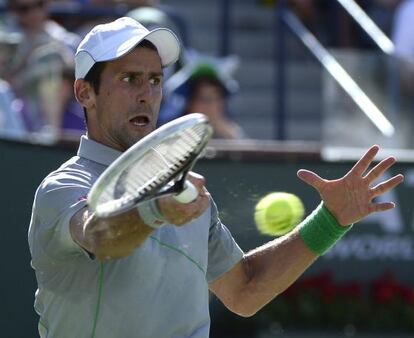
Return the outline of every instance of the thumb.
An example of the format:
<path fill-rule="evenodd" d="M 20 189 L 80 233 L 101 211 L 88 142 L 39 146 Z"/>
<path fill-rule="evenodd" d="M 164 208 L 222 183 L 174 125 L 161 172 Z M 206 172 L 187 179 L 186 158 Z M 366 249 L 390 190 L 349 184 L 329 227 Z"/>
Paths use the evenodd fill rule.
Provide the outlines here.
<path fill-rule="evenodd" d="M 319 191 L 321 190 L 325 182 L 325 180 L 315 173 L 311 171 L 303 169 L 300 169 L 297 173 L 297 175 L 300 179 L 314 188 Z"/>

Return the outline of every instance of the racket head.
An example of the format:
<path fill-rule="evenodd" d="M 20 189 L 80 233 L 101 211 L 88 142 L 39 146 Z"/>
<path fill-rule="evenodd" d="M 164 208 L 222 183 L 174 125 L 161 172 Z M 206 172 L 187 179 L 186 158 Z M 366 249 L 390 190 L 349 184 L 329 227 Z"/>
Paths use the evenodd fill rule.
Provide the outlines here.
<path fill-rule="evenodd" d="M 99 217 L 110 217 L 124 212 L 131 209 L 141 202 L 162 195 L 180 191 L 183 187 L 186 173 L 192 167 L 211 137 L 213 132 L 206 116 L 198 113 L 194 113 L 176 119 L 160 127 L 140 140 L 127 150 L 106 169 L 94 184 L 88 196 L 88 207 Z M 177 178 L 180 183 L 172 184 Z"/>

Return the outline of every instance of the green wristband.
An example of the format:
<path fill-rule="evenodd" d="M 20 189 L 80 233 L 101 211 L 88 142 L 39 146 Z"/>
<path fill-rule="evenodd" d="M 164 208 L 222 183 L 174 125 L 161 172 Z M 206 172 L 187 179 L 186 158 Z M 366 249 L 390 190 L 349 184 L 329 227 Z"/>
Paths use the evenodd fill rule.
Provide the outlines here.
<path fill-rule="evenodd" d="M 306 245 L 315 253 L 319 255 L 322 255 L 330 249 L 338 240 L 352 228 L 352 225 L 346 226 L 340 225 L 332 214 L 328 210 L 322 202 L 300 225 L 299 233 Z"/>

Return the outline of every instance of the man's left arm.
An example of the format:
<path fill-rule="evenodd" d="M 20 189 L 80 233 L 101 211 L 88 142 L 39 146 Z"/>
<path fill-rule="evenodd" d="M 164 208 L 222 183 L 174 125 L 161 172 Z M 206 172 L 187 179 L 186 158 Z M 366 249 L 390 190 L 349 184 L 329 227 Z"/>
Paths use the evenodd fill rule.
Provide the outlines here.
<path fill-rule="evenodd" d="M 226 306 L 234 312 L 244 316 L 249 316 L 253 314 L 292 284 L 317 258 L 325 252 L 350 229 L 350 225 L 372 213 L 391 209 L 396 206 L 391 202 L 373 202 L 375 198 L 398 185 L 403 181 L 403 175 L 397 175 L 385 181 L 375 184 L 376 180 L 396 162 L 395 157 L 389 157 L 383 160 L 366 173 L 379 149 L 379 146 L 372 146 L 345 176 L 339 179 L 327 180 L 308 170 L 299 170 L 298 177 L 317 190 L 321 197 L 323 203 L 292 232 L 244 255 L 242 260 L 231 269 L 221 276 L 209 283 L 209 287 Z"/>
<path fill-rule="evenodd" d="M 232 311 L 242 316 L 250 316 L 254 314 L 270 301 L 285 290 L 315 261 L 318 256 L 309 249 L 300 236 L 298 231 L 295 230 L 287 235 L 274 240 L 244 255 L 243 259 L 230 270 L 220 277 L 209 284 L 210 290 Z"/>

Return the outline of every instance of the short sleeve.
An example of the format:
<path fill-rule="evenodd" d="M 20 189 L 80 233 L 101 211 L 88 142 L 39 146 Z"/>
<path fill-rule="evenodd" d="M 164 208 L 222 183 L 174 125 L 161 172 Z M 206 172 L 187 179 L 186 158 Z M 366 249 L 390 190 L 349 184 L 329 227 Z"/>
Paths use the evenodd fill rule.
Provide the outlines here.
<path fill-rule="evenodd" d="M 241 260 L 244 254 L 242 250 L 235 241 L 227 227 L 222 223 L 218 216 L 217 207 L 212 199 L 211 206 L 211 222 L 209 234 L 208 266 L 207 273 L 207 281 L 210 282 L 219 277 L 229 270 L 237 263 Z"/>
<path fill-rule="evenodd" d="M 87 174 L 77 171 L 65 171 L 52 174 L 45 179 L 37 190 L 33 207 L 31 221 L 29 229 L 29 243 L 32 255 L 32 261 L 34 265 L 39 264 L 44 261 L 61 262 L 81 255 L 85 255 L 85 251 L 73 241 L 69 229 L 69 223 L 74 214 L 86 206 L 87 196 L 91 186 L 90 180 Z"/>

